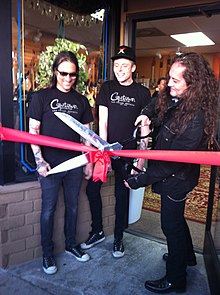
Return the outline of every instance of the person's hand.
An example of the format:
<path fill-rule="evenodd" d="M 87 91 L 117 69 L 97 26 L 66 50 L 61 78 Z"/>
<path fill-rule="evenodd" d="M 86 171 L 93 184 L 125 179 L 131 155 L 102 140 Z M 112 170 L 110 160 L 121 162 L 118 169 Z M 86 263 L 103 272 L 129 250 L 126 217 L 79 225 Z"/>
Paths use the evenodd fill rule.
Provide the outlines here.
<path fill-rule="evenodd" d="M 141 124 L 141 126 L 149 126 L 151 124 L 151 120 L 145 115 L 142 115 L 138 116 L 136 120 L 134 125 L 137 126 L 139 124 Z"/>
<path fill-rule="evenodd" d="M 88 163 L 85 167 L 85 173 L 84 171 L 85 175 L 85 179 L 88 180 L 92 177 L 93 171 L 93 164 L 92 163 Z"/>
<path fill-rule="evenodd" d="M 124 184 L 127 188 L 131 189 L 131 188 L 126 180 L 124 180 Z"/>
<path fill-rule="evenodd" d="M 128 175 L 128 176 L 124 181 L 125 186 L 132 189 L 138 189 L 138 188 L 146 186 L 146 176 L 145 172 L 141 172 L 137 174 L 132 174 Z"/>
<path fill-rule="evenodd" d="M 36 170 L 37 170 L 38 174 L 44 177 L 48 176 L 47 175 L 47 173 L 50 169 L 51 171 L 51 168 L 49 164 L 50 163 L 48 163 L 44 160 L 42 160 L 42 161 L 38 163 Z"/>

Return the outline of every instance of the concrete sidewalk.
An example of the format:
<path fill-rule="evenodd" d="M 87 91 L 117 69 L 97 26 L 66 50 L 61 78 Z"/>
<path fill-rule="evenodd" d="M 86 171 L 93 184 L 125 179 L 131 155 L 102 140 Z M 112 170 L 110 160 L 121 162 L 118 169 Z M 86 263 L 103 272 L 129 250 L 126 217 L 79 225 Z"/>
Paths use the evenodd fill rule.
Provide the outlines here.
<path fill-rule="evenodd" d="M 161 277 L 165 274 L 165 263 L 162 259 L 163 252 L 166 252 L 166 245 L 143 238 L 135 236 L 126 232 L 124 237 L 125 251 L 125 256 L 120 259 L 116 259 L 111 255 L 112 250 L 113 236 L 107 237 L 105 241 L 87 251 L 91 255 L 92 259 L 86 263 L 79 262 L 68 254 L 64 253 L 59 254 L 56 258 L 58 268 L 58 272 L 54 275 L 48 275 L 43 272 L 41 258 L 19 265 L 5 269 L 0 269 L 0 295 L 44 295 L 48 294 L 65 295 L 135 295 L 154 294 L 144 289 L 144 283 L 146 279 L 157 279 Z M 188 284 L 186 294 L 191 295 L 209 295 L 210 293 L 202 254 L 197 254 L 197 266 L 188 268 L 187 273 Z"/>

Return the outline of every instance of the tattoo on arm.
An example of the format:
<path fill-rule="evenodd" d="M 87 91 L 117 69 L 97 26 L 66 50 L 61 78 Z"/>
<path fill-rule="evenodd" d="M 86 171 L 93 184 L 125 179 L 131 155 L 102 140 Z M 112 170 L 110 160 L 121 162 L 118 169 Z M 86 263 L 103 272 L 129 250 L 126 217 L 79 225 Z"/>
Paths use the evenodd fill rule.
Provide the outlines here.
<path fill-rule="evenodd" d="M 145 141 L 147 140 L 141 140 L 140 143 L 140 150 L 146 150 L 148 145 L 149 144 Z"/>
<path fill-rule="evenodd" d="M 40 121 L 38 121 L 34 119 L 30 118 L 29 123 L 29 133 L 34 134 L 39 134 L 40 132 Z"/>
<path fill-rule="evenodd" d="M 40 125 L 41 125 L 40 121 L 30 118 L 29 121 L 29 133 L 37 135 L 40 134 Z M 42 155 L 40 146 L 38 145 L 31 144 L 31 146 L 35 159 L 36 164 L 39 165 L 43 160 L 44 162 Z"/>
<path fill-rule="evenodd" d="M 37 145 L 36 147 L 35 145 L 36 149 L 34 147 L 33 151 L 36 163 L 37 163 L 41 162 L 43 158 L 42 159 L 42 154 L 40 149 Z"/>

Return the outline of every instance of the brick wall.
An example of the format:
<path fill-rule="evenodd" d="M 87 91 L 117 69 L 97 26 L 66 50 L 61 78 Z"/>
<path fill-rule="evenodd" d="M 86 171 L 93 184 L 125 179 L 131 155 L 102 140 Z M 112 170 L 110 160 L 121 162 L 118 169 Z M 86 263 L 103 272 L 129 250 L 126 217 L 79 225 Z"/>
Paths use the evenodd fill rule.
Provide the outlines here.
<path fill-rule="evenodd" d="M 41 256 L 40 231 L 40 223 L 39 225 L 41 206 L 41 190 L 38 182 L 29 182 L 4 186 L 0 186 L 0 267 L 5 267 L 21 263 Z M 113 233 L 114 225 L 114 206 L 115 202 L 114 193 L 114 179 L 113 175 L 109 175 L 107 182 L 103 184 L 102 188 L 103 214 L 103 223 L 105 234 L 108 235 Z M 83 180 L 79 198 L 79 204 L 77 228 L 77 234 L 76 238 L 79 243 L 86 239 L 90 230 L 91 217 L 88 200 L 85 191 L 87 182 Z M 64 209 L 63 194 L 61 189 L 54 220 L 54 233 L 55 253 L 63 252 L 65 246 L 64 241 L 63 227 L 64 223 Z"/>

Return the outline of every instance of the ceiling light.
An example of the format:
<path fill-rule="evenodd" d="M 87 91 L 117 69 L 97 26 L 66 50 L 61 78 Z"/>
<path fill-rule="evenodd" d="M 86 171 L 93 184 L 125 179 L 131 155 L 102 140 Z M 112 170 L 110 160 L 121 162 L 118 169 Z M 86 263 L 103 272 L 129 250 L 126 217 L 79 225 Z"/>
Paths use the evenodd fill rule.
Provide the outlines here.
<path fill-rule="evenodd" d="M 204 34 L 201 32 L 196 32 L 192 33 L 180 34 L 176 34 L 169 36 L 176 40 L 180 42 L 186 46 L 188 47 L 197 46 L 203 46 L 214 45 L 215 43 L 209 38 Z"/>

